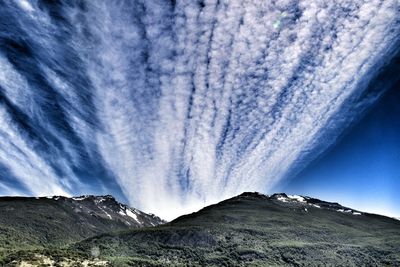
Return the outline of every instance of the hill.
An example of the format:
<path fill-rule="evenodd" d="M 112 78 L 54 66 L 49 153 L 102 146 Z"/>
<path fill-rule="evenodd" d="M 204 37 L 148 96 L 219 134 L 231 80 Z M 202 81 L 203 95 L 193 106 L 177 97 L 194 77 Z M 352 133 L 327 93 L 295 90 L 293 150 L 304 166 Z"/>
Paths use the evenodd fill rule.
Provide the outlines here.
<path fill-rule="evenodd" d="M 86 252 L 89 258 L 93 250 L 99 251 L 99 257 L 106 260 L 113 266 L 188 266 L 244 266 L 363 266 L 400 266 L 400 221 L 390 218 L 361 212 L 333 203 L 307 197 L 276 194 L 269 196 L 256 193 L 243 193 L 243 194 L 203 209 L 198 212 L 180 217 L 170 223 L 153 228 L 132 230 L 123 232 L 103 234 L 86 240 L 73 246 L 73 249 Z"/>
<path fill-rule="evenodd" d="M 154 226 L 165 222 L 153 215 L 150 215 L 129 207 L 116 201 L 111 195 L 106 196 L 85 196 L 70 198 L 60 196 L 35 198 L 33 197 L 0 197 L 0 246 L 1 250 L 12 249 L 30 249 L 39 247 L 62 246 L 85 239 L 94 235 L 106 232 L 136 228 Z"/>
<path fill-rule="evenodd" d="M 40 250 L 20 250 L 6 255 L 0 261 L 3 266 L 19 266 L 28 262 L 34 266 L 81 266 L 88 265 L 121 267 L 126 266 L 400 266 L 400 221 L 392 218 L 361 212 L 338 204 L 307 197 L 276 194 L 269 196 L 257 193 L 243 193 L 243 194 L 207 207 L 197 212 L 182 216 L 169 223 L 152 227 L 128 229 L 103 233 L 69 245 L 68 248 L 58 249 L 53 246 Z M 85 228 L 86 223 L 81 226 Z"/>

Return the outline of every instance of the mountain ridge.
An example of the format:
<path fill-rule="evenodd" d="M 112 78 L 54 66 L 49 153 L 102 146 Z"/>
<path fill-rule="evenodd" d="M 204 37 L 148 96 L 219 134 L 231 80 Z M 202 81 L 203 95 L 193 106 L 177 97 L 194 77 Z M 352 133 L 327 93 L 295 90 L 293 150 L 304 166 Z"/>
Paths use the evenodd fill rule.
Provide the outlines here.
<path fill-rule="evenodd" d="M 400 266 L 400 221 L 389 217 L 361 212 L 341 205 L 335 202 L 329 202 L 309 197 L 281 193 L 266 195 L 255 192 L 245 192 L 239 195 L 222 201 L 216 204 L 205 207 L 197 212 L 181 216 L 170 222 L 149 227 L 126 227 L 122 229 L 113 229 L 99 233 L 93 233 L 85 239 L 66 243 L 60 248 L 53 245 L 34 250 L 30 249 L 14 250 L 5 252 L 0 249 L 0 266 L 13 266 L 20 263 L 41 265 L 45 259 L 60 265 L 66 263 L 82 264 L 88 261 L 99 266 L 114 266 L 118 267 L 133 266 L 319 266 L 323 265 L 336 266 Z M 110 197 L 81 196 L 66 200 L 76 203 L 103 203 L 114 200 Z M 100 220 L 110 222 L 102 210 Z M 37 200 L 50 201 L 46 197 Z M 61 199 L 51 201 L 58 203 Z M 120 205 L 115 206 L 120 210 Z"/>
<path fill-rule="evenodd" d="M 372 213 L 361 211 L 351 208 L 344 206 L 337 202 L 331 202 L 322 200 L 308 196 L 298 195 L 292 195 L 284 193 L 265 194 L 258 192 L 244 192 L 236 196 L 223 200 L 220 202 L 205 207 L 196 212 L 194 212 L 180 216 L 175 219 L 170 222 L 172 222 L 182 217 L 189 216 L 196 213 L 201 211 L 212 207 L 221 203 L 238 199 L 245 197 L 248 197 L 263 200 L 273 200 L 278 201 L 277 203 L 299 204 L 306 208 L 308 206 L 316 208 L 320 208 L 343 213 L 351 214 L 357 216 L 361 215 L 376 216 L 396 220 L 400 220 L 400 218 L 379 214 Z"/>
<path fill-rule="evenodd" d="M 246 192 L 237 196 L 206 207 L 196 212 L 181 216 L 169 223 L 156 227 L 125 231 L 120 233 L 107 233 L 87 239 L 72 246 L 73 251 L 84 251 L 90 258 L 90 251 L 94 248 L 99 249 L 101 258 L 108 260 L 111 266 L 178 266 L 187 264 L 189 266 L 319 266 L 323 265 L 336 266 L 396 266 L 400 264 L 400 222 L 389 217 L 361 212 L 333 202 L 328 202 L 312 198 L 280 193 L 269 196 L 258 193 Z"/>
<path fill-rule="evenodd" d="M 110 195 L 101 196 L 87 195 L 75 197 L 56 196 L 40 197 L 30 197 L 10 196 L 0 197 L 0 248 L 25 247 L 37 247 L 53 245 L 57 244 L 64 245 L 81 240 L 100 233 L 119 230 L 124 230 L 132 228 L 149 227 L 164 223 L 166 222 L 154 215 L 147 214 L 139 210 L 118 202 L 115 198 Z"/>

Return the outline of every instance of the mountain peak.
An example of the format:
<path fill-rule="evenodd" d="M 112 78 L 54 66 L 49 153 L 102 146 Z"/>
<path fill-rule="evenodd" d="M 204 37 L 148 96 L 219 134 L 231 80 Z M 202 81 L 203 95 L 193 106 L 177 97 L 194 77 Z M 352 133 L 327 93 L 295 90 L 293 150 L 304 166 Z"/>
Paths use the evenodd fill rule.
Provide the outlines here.
<path fill-rule="evenodd" d="M 373 262 L 377 265 L 398 266 L 398 256 L 400 222 L 387 217 L 358 212 L 352 209 L 333 203 L 305 196 L 278 193 L 269 196 L 255 192 L 245 192 L 237 196 L 206 207 L 197 212 L 182 216 L 163 226 L 155 229 L 143 229 L 115 234 L 103 235 L 82 242 L 74 248 L 89 252 L 94 246 L 103 247 L 102 256 L 115 257 L 116 250 L 128 259 L 130 265 L 141 265 L 144 259 L 159 266 L 178 266 L 182 265 L 207 266 L 308 266 L 318 264 L 326 266 L 358 266 L 367 265 Z M 117 245 L 102 245 L 109 243 L 110 239 Z"/>
<path fill-rule="evenodd" d="M 356 210 L 343 206 L 338 203 L 334 202 L 329 202 L 306 196 L 296 195 L 292 195 L 281 192 L 282 193 L 275 193 L 271 195 L 267 195 L 257 192 L 245 192 L 231 199 L 237 200 L 244 199 L 242 198 L 269 201 L 281 206 L 285 206 L 289 208 L 297 208 L 302 210 L 308 212 L 309 208 L 313 208 L 322 209 L 344 213 L 354 215 L 359 215 L 366 214 Z"/>
<path fill-rule="evenodd" d="M 258 192 L 243 192 L 243 193 L 237 196 L 237 198 L 259 198 L 263 199 L 268 198 L 268 196 Z"/>
<path fill-rule="evenodd" d="M 57 224 L 58 220 L 68 223 L 65 227 L 77 230 L 76 234 L 83 237 L 87 237 L 89 233 L 97 233 L 114 230 L 122 230 L 132 228 L 150 227 L 165 223 L 165 221 L 154 215 L 148 214 L 119 202 L 111 195 L 103 195 L 99 196 L 91 195 L 83 195 L 72 197 L 58 196 L 36 197 L 0 197 L 0 218 L 0 225 L 13 225 L 18 219 L 25 222 L 19 224 L 27 227 L 20 231 L 29 231 L 37 227 L 37 222 L 41 222 L 44 225 L 55 223 L 56 225 L 48 228 L 57 231 L 58 228 L 67 233 L 72 230 L 65 229 Z M 54 221 L 47 218 L 56 218 Z M 2 214 L 7 214 L 7 216 L 2 216 Z"/>
<path fill-rule="evenodd" d="M 107 199 L 111 200 L 115 200 L 115 198 L 111 195 L 107 194 L 109 195 L 84 195 L 72 197 L 73 200 L 81 201 L 84 200 L 95 200 L 93 199 L 102 200 L 107 200 Z"/>

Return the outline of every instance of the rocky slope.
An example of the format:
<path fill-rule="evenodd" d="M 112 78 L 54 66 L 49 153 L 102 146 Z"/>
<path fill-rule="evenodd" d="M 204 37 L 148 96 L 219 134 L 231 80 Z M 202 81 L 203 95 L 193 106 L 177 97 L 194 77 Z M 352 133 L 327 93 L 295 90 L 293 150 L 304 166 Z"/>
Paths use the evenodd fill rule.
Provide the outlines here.
<path fill-rule="evenodd" d="M 35 198 L 31 197 L 0 197 L 0 249 L 15 248 L 28 248 L 44 246 L 60 245 L 64 245 L 81 240 L 94 235 L 106 232 L 135 228 L 155 226 L 165 222 L 154 215 L 150 215 L 120 203 L 111 196 L 84 196 L 69 198 L 60 196 Z"/>

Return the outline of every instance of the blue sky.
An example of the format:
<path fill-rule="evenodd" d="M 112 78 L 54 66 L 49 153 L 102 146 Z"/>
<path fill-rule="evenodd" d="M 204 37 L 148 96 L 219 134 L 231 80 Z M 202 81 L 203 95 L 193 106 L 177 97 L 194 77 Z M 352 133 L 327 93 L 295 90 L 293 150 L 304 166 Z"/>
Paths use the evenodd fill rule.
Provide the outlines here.
<path fill-rule="evenodd" d="M 376 100 L 370 90 L 382 91 L 391 85 L 375 78 L 393 81 L 384 71 L 399 51 L 399 9 L 396 0 L 380 1 L 348 0 L 326 1 L 251 1 L 244 6 L 240 1 L 205 1 L 202 5 L 197 1 L 104 1 L 62 2 L 17 0 L 4 2 L 0 10 L 0 195 L 53 195 L 112 194 L 132 206 L 169 219 L 246 191 L 270 191 L 293 170 L 311 163 L 310 151 L 320 154 L 346 129 L 345 125 Z M 288 189 L 352 204 L 366 203 L 361 197 L 368 198 L 374 187 L 379 189 L 379 203 L 393 203 L 389 189 L 394 173 L 393 147 L 397 140 L 395 135 L 390 135 L 395 115 L 370 112 L 377 115 L 378 126 L 361 125 L 358 133 L 351 134 L 321 160 L 295 179 Z M 359 194 L 354 194 L 346 188 L 358 188 Z M 365 182 L 365 188 L 354 186 Z"/>
<path fill-rule="evenodd" d="M 392 216 L 400 217 L 400 95 L 400 84 L 387 92 L 377 104 L 371 108 L 361 120 L 344 134 L 338 143 L 293 179 L 281 189 L 290 193 L 308 195 L 327 200 L 335 201 L 347 206 L 370 212 Z"/>

